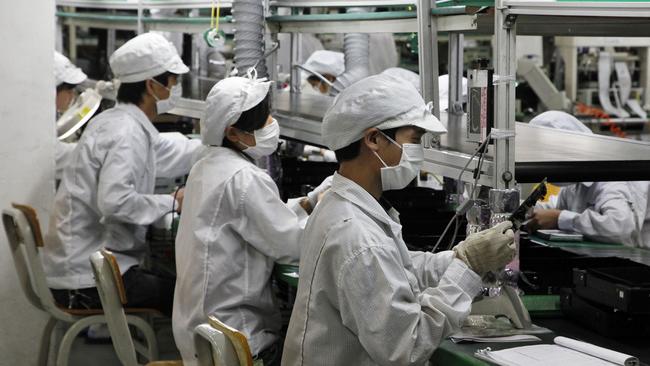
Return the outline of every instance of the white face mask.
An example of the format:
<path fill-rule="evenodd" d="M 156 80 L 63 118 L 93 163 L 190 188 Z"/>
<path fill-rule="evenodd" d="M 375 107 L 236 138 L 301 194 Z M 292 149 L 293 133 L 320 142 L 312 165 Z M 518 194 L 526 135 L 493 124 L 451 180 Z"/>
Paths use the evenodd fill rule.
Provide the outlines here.
<path fill-rule="evenodd" d="M 394 144 L 401 148 L 402 152 L 400 161 L 397 166 L 388 166 L 374 150 L 373 152 L 382 163 L 385 166 L 381 168 L 382 191 L 403 189 L 417 176 L 421 168 L 423 160 L 423 148 L 421 144 L 416 144 L 406 143 L 400 145 L 382 132 L 383 135 Z"/>
<path fill-rule="evenodd" d="M 168 99 L 160 100 L 154 93 L 153 96 L 156 101 L 157 114 L 161 114 L 166 113 L 175 108 L 179 100 L 182 96 L 182 84 L 178 83 L 170 88 L 168 88 L 156 80 L 151 78 L 151 80 L 160 85 L 170 92 Z"/>
<path fill-rule="evenodd" d="M 273 153 L 278 147 L 280 131 L 279 126 L 276 119 L 272 119 L 272 122 L 268 125 L 260 129 L 254 131 L 253 133 L 247 132 L 255 137 L 255 146 L 249 146 L 240 141 L 240 143 L 247 147 L 242 151 L 254 159 L 258 159 L 264 156 L 267 156 Z"/>

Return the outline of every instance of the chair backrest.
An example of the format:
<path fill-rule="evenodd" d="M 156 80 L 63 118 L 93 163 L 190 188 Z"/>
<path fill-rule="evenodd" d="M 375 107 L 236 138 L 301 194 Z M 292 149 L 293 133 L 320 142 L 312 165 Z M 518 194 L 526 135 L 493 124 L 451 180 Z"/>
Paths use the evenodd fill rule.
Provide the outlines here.
<path fill-rule="evenodd" d="M 49 288 L 39 255 L 38 248 L 43 246 L 43 240 L 36 212 L 31 206 L 13 204 L 13 208 L 4 209 L 2 213 L 3 224 L 21 287 L 31 304 L 40 309 L 48 312 L 56 318 L 69 321 L 70 315 L 63 312 L 57 307 Z"/>
<path fill-rule="evenodd" d="M 204 323 L 197 326 L 194 330 L 193 339 L 199 366 L 239 366 L 239 361 L 235 351 L 230 342 L 225 335 L 208 324 Z"/>
<path fill-rule="evenodd" d="M 98 291 L 104 312 L 114 348 L 122 364 L 126 366 L 138 366 L 135 346 L 130 331 L 123 305 L 127 302 L 120 270 L 113 254 L 105 250 L 95 252 L 91 255 L 90 259 L 93 270 Z"/>
<path fill-rule="evenodd" d="M 236 353 L 238 361 L 238 366 L 253 366 L 253 360 L 249 345 L 246 336 L 241 332 L 225 324 L 211 314 L 208 318 L 208 322 L 210 326 L 219 331 L 230 341 L 230 344 Z"/>
<path fill-rule="evenodd" d="M 199 366 L 240 366 L 240 361 L 234 346 L 228 337 L 222 332 L 209 324 L 205 323 L 197 326 L 194 331 L 194 343 Z"/>

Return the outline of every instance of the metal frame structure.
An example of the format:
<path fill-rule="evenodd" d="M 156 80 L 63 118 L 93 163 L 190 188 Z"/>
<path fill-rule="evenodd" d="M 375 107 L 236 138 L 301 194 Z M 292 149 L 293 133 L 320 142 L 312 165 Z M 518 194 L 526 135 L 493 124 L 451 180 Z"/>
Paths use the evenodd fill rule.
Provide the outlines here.
<path fill-rule="evenodd" d="M 601 36 L 605 33 L 611 36 L 625 36 L 646 37 L 650 35 L 650 3 L 566 2 L 553 2 L 510 0 L 496 0 L 493 27 L 495 38 L 494 56 L 495 78 L 495 130 L 492 137 L 496 137 L 494 149 L 490 154 L 493 158 L 486 170 L 486 180 L 491 182 L 490 187 L 504 188 L 514 181 L 515 166 L 526 167 L 528 173 L 533 165 L 548 166 L 548 162 L 527 162 L 515 163 L 515 88 L 514 84 L 516 71 L 516 34 L 521 33 L 528 35 Z M 448 120 L 449 137 L 448 150 L 429 150 L 425 155 L 425 166 L 453 177 L 458 176 L 469 158 L 467 145 L 460 144 L 455 136 L 462 130 L 462 125 L 457 117 L 450 113 Z M 454 60 L 462 59 L 462 39 L 451 34 L 450 39 L 450 83 L 449 106 L 459 99 L 459 95 L 452 92 L 461 86 L 462 64 L 458 65 Z M 485 16 L 478 19 L 479 26 L 477 32 L 491 31 L 484 21 L 490 16 Z M 650 161 L 640 161 L 641 166 L 650 167 Z M 463 174 L 463 180 L 471 178 L 471 174 Z M 469 170 L 473 168 L 475 164 L 469 164 Z"/>
<path fill-rule="evenodd" d="M 520 161 L 515 157 L 515 89 L 516 59 L 515 55 L 516 35 L 592 36 L 650 37 L 650 3 L 554 2 L 509 0 L 496 0 L 494 12 L 471 13 L 465 6 L 437 8 L 427 0 L 418 0 L 418 11 L 385 12 L 379 13 L 303 15 L 292 9 L 291 15 L 268 15 L 267 20 L 267 31 L 273 38 L 279 33 L 291 33 L 291 53 L 292 67 L 300 58 L 299 42 L 301 33 L 394 32 L 418 32 L 420 41 L 419 50 L 419 61 L 425 100 L 437 100 L 438 90 L 437 85 L 437 38 L 439 32 L 447 32 L 449 37 L 449 99 L 450 113 L 435 111 L 442 121 L 447 123 L 449 133 L 441 138 L 441 148 L 426 148 L 424 169 L 455 178 L 459 176 L 466 165 L 470 171 L 463 174 L 461 180 L 474 181 L 471 172 L 475 167 L 475 162 L 467 162 L 477 146 L 464 140 L 465 115 L 453 107 L 462 97 L 461 83 L 463 71 L 463 40 L 465 35 L 494 34 L 495 100 L 495 124 L 492 136 L 496 142 L 488 151 L 488 159 L 484 161 L 479 183 L 498 188 L 510 187 L 515 181 L 515 169 L 526 166 L 528 177 L 532 166 L 549 163 L 542 160 Z M 325 97 L 317 101 L 299 93 L 278 92 L 275 97 L 276 117 L 282 126 L 283 136 L 321 146 L 320 131 L 320 120 L 333 99 Z M 111 29 L 150 29 L 189 32 L 203 31 L 207 26 L 210 19 L 194 18 L 152 19 L 132 16 L 124 18 L 89 19 L 81 15 L 59 14 L 67 25 L 75 26 L 80 25 Z M 58 5 L 134 10 L 139 7 L 178 8 L 210 7 L 210 1 L 151 0 L 57 0 Z M 292 0 L 277 0 L 270 3 L 271 7 L 283 8 L 325 6 L 351 6 L 338 0 L 319 0 L 300 2 Z M 174 113 L 197 118 L 201 117 L 204 107 L 204 102 L 184 99 Z M 382 3 L 409 4 L 413 2 L 398 0 L 365 1 L 371 6 Z M 293 90 L 298 88 L 297 72 L 292 72 Z M 232 26 L 225 18 L 222 25 L 232 32 Z M 308 105 L 312 112 L 305 113 Z M 91 6 L 90 2 L 102 5 Z"/>

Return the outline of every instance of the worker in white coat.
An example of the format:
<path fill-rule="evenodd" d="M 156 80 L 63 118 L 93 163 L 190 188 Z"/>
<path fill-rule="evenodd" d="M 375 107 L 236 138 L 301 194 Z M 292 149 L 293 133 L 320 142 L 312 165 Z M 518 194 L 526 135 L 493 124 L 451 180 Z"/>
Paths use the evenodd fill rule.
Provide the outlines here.
<path fill-rule="evenodd" d="M 171 44 L 160 35 L 146 33 L 131 39 L 113 53 L 109 60 L 112 71 L 121 82 L 117 96 L 117 105 L 96 116 L 85 130 L 64 173 L 55 201 L 56 228 L 59 239 L 43 248 L 43 260 L 48 282 L 56 301 L 63 306 L 73 308 L 101 308 L 89 260 L 90 254 L 104 247 L 115 254 L 124 280 L 129 306 L 156 308 L 171 316 L 174 280 L 151 273 L 141 268 L 140 264 L 146 252 L 145 236 L 148 226 L 172 211 L 181 209 L 183 195 L 154 194 L 159 144 L 164 144 L 151 121 L 158 114 L 167 112 L 173 107 L 181 93 L 177 77 L 189 71 Z M 190 159 L 178 157 L 169 163 L 184 164 Z M 183 152 L 184 145 L 168 145 Z M 169 165 L 168 170 L 178 170 Z"/>
<path fill-rule="evenodd" d="M 56 87 L 56 115 L 57 117 L 67 110 L 74 101 L 75 97 L 75 88 L 80 84 L 87 79 L 87 75 L 79 68 L 74 65 L 70 60 L 59 52 L 54 51 L 54 72 Z M 77 143 L 70 143 L 62 142 L 57 139 L 55 146 L 55 179 L 60 180 L 62 176 L 64 167 L 68 165 L 74 149 Z"/>
<path fill-rule="evenodd" d="M 447 131 L 432 114 L 415 88 L 386 75 L 375 75 L 353 84 L 340 93 L 324 117 L 322 129 L 323 142 L 336 153 L 340 166 L 332 181 L 331 188 L 310 216 L 303 235 L 298 290 L 286 338 L 282 364 L 286 366 L 355 365 L 424 365 L 441 341 L 459 328 L 470 311 L 472 300 L 480 292 L 482 274 L 503 268 L 514 255 L 514 237 L 509 221 L 470 237 L 451 251 L 437 253 L 409 252 L 402 238 L 398 214 L 382 196 L 382 191 L 405 188 L 417 175 L 423 159 L 421 137 L 425 131 L 438 135 Z"/>
<path fill-rule="evenodd" d="M 301 91 L 306 93 L 325 94 L 329 94 L 330 88 L 329 84 L 325 82 L 318 76 L 310 72 L 314 72 L 319 74 L 333 84 L 338 76 L 342 74 L 345 70 L 344 53 L 327 50 L 317 50 L 310 55 L 306 62 L 302 65 L 301 76 Z"/>
<path fill-rule="evenodd" d="M 228 325 L 245 333 L 254 357 L 264 360 L 264 365 L 279 365 L 282 346 L 280 311 L 274 301 L 270 280 L 274 263 L 297 263 L 300 253 L 300 236 L 303 230 L 305 219 L 317 201 L 318 194 L 326 188 L 327 181 L 308 197 L 291 200 L 286 204 L 280 199 L 277 187 L 267 172 L 256 166 L 253 161 L 276 151 L 279 140 L 279 124 L 270 115 L 270 82 L 241 77 L 231 77 L 217 83 L 207 96 L 205 117 L 201 121 L 201 137 L 208 150 L 192 169 L 187 182 L 184 209 L 176 241 L 176 261 L 177 277 L 173 316 L 173 333 L 185 365 L 197 365 L 193 339 L 194 328 L 207 320 L 207 315 L 214 315 Z"/>
<path fill-rule="evenodd" d="M 583 234 L 588 239 L 600 242 L 625 244 L 631 246 L 641 246 L 641 232 L 646 210 L 645 205 L 647 201 L 639 202 L 632 193 L 630 182 L 580 182 L 576 183 L 553 183 L 564 187 L 560 190 L 555 209 L 536 209 L 527 226 L 529 230 L 533 231 L 541 229 L 556 229 Z M 558 129 L 589 134 L 593 133 L 572 115 L 561 111 L 547 111 L 537 116 L 530 121 L 531 125 Z"/>

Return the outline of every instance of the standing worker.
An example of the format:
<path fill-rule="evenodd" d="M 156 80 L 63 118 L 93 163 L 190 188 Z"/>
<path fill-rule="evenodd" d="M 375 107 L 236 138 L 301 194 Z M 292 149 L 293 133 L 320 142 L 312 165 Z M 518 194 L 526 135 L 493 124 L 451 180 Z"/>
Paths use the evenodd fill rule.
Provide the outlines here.
<path fill-rule="evenodd" d="M 129 302 L 126 306 L 155 308 L 171 316 L 174 280 L 148 272 L 139 266 L 146 252 L 145 241 L 147 227 L 173 210 L 181 210 L 183 193 L 179 192 L 177 201 L 171 194 L 154 194 L 158 154 L 162 153 L 159 144 L 173 148 L 179 145 L 165 145 L 151 121 L 155 117 L 172 109 L 182 92 L 176 78 L 190 70 L 182 62 L 174 47 L 159 34 L 146 33 L 129 40 L 110 57 L 110 65 L 114 74 L 121 82 L 117 96 L 117 105 L 96 116 L 85 130 L 65 170 L 55 201 L 56 226 L 59 240 L 43 248 L 43 260 L 48 282 L 55 299 L 60 305 L 71 308 L 102 308 L 89 260 L 90 254 L 104 247 L 114 252 L 121 270 Z M 173 159 L 174 163 L 183 164 L 192 159 L 186 158 Z M 169 170 L 178 170 L 170 165 Z"/>
<path fill-rule="evenodd" d="M 323 142 L 336 153 L 340 166 L 333 178 L 331 188 L 309 218 L 303 237 L 298 290 L 285 343 L 283 362 L 285 366 L 425 364 L 441 341 L 459 328 L 470 311 L 472 301 L 481 289 L 481 276 L 487 272 L 502 269 L 514 256 L 514 237 L 509 221 L 469 237 L 452 251 L 446 251 L 435 254 L 408 251 L 402 237 L 398 214 L 382 196 L 382 191 L 405 188 L 417 175 L 423 160 L 422 135 L 426 132 L 438 134 L 447 132 L 440 122 L 434 117 L 413 85 L 385 75 L 377 75 L 361 80 L 342 91 L 324 117 L 322 129 Z"/>

